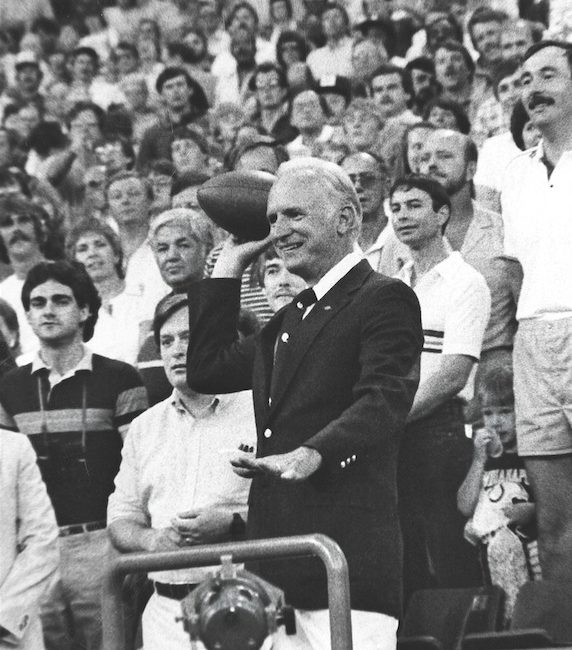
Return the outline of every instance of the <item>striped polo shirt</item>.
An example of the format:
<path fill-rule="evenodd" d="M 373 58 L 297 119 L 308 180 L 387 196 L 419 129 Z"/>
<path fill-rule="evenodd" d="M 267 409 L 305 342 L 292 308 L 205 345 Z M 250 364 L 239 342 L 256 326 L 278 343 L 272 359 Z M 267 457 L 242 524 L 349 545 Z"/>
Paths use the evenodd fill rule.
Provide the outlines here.
<path fill-rule="evenodd" d="M 12 370 L 0 379 L 0 426 L 28 436 L 38 456 L 38 462 L 60 526 L 93 521 L 105 520 L 108 496 L 114 489 L 114 479 L 120 465 L 122 441 L 121 434 L 135 417 L 147 409 L 147 395 L 138 372 L 128 364 L 91 353 L 88 349 L 76 368 L 57 380 L 50 382 L 50 371 L 38 356 L 34 362 Z"/>

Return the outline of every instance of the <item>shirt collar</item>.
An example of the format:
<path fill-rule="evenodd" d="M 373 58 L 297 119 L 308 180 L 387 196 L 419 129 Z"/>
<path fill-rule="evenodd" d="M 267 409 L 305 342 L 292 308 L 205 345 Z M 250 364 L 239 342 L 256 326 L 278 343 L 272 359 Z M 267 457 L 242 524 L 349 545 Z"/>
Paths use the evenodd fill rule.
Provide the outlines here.
<path fill-rule="evenodd" d="M 84 371 L 93 372 L 93 353 L 85 346 L 83 346 L 83 350 L 84 354 L 76 366 L 67 372 L 66 372 L 64 376 L 70 376 L 80 371 Z M 32 361 L 32 374 L 44 369 L 50 371 L 52 370 L 41 357 L 39 350 Z"/>
<path fill-rule="evenodd" d="M 200 419 L 207 416 L 207 415 L 215 412 L 220 403 L 220 399 L 217 395 L 213 395 L 211 403 L 208 406 L 201 409 L 200 413 L 191 413 L 182 400 L 178 389 L 174 388 L 170 398 L 170 404 L 180 413 L 188 414 L 195 419 Z"/>
<path fill-rule="evenodd" d="M 347 255 L 333 267 L 314 285 L 313 289 L 316 295 L 317 300 L 323 298 L 326 294 L 331 289 L 355 266 L 363 259 L 363 254 L 359 247 L 355 247 L 353 251 Z"/>
<path fill-rule="evenodd" d="M 365 255 L 381 250 L 386 243 L 388 238 L 393 231 L 390 221 L 388 221 L 386 225 L 379 234 L 375 242 L 365 251 Z"/>
<path fill-rule="evenodd" d="M 447 241 L 446 243 L 446 247 L 449 252 L 448 256 L 443 260 L 437 264 L 421 278 L 425 278 L 430 274 L 436 273 L 445 279 L 454 279 L 458 273 L 458 268 L 457 263 L 461 255 L 458 251 L 453 251 Z M 411 287 L 411 280 L 414 264 L 413 260 L 408 260 L 403 266 L 399 274 L 400 278 L 406 282 Z"/>

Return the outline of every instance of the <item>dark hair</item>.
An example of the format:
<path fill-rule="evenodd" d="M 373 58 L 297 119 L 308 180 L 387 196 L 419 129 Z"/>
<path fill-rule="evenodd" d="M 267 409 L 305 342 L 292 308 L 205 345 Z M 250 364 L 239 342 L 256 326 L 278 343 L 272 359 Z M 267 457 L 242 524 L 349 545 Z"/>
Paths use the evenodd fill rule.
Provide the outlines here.
<path fill-rule="evenodd" d="M 104 110 L 98 105 L 90 101 L 79 101 L 74 104 L 67 114 L 66 119 L 67 127 L 70 128 L 72 123 L 79 114 L 90 110 L 96 118 L 100 130 L 102 131 L 105 127 L 105 119 L 106 115 Z"/>
<path fill-rule="evenodd" d="M 227 18 L 225 22 L 225 28 L 229 29 L 228 28 L 231 24 L 239 10 L 244 9 L 248 10 L 254 19 L 256 27 L 259 25 L 259 17 L 257 12 L 252 5 L 248 2 L 242 1 L 234 5 Z"/>
<path fill-rule="evenodd" d="M 178 67 L 167 67 L 158 75 L 155 86 L 158 93 L 161 94 L 164 84 L 168 81 L 181 76 L 185 78 L 188 88 L 193 91 L 192 96 L 190 101 L 191 105 L 195 110 L 196 116 L 201 116 L 209 109 L 209 104 L 204 90 L 200 84 L 193 78 L 189 74 L 184 68 Z"/>
<path fill-rule="evenodd" d="M 428 30 L 430 30 L 433 25 L 438 22 L 445 21 L 452 27 L 455 34 L 454 37 L 455 41 L 462 43 L 463 39 L 463 29 L 455 17 L 452 13 L 439 11 L 434 13 L 434 20 L 425 23 L 425 28 L 426 34 Z"/>
<path fill-rule="evenodd" d="M 545 40 L 532 44 L 525 53 L 521 62 L 523 63 L 539 51 L 547 47 L 556 47 L 562 49 L 567 60 L 569 66 L 572 72 L 572 43 L 556 40 Z"/>
<path fill-rule="evenodd" d="M 284 60 L 282 56 L 281 49 L 285 42 L 295 42 L 299 50 L 301 57 L 301 62 L 305 62 L 310 50 L 307 40 L 305 39 L 303 35 L 295 31 L 285 30 L 279 35 L 276 45 L 276 60 L 281 67 L 285 68 Z"/>
<path fill-rule="evenodd" d="M 169 176 L 173 178 L 177 177 L 177 172 L 175 167 L 171 160 L 165 159 L 157 159 L 152 161 L 149 165 L 148 170 L 150 174 L 155 174 Z"/>
<path fill-rule="evenodd" d="M 74 261 L 61 260 L 57 261 L 48 261 L 40 262 L 29 271 L 22 289 L 22 302 L 25 310 L 30 311 L 30 295 L 34 288 L 48 281 L 53 280 L 71 288 L 76 302 L 80 308 L 87 307 L 89 311 L 89 315 L 83 325 L 82 339 L 85 343 L 92 338 L 101 302 L 98 292 L 83 264 Z"/>
<path fill-rule="evenodd" d="M 510 59 L 501 62 L 495 67 L 492 76 L 492 83 L 493 93 L 498 101 L 498 86 L 504 78 L 514 75 L 520 66 L 520 62 L 515 59 Z"/>
<path fill-rule="evenodd" d="M 70 54 L 74 62 L 77 57 L 81 55 L 86 55 L 91 58 L 95 68 L 98 69 L 100 61 L 99 55 L 98 55 L 96 50 L 90 47 L 84 46 L 79 46 Z"/>
<path fill-rule="evenodd" d="M 414 89 L 412 75 L 413 70 L 421 70 L 435 78 L 435 68 L 433 60 L 425 56 L 421 56 L 413 59 L 408 62 L 403 69 L 402 82 L 405 90 L 412 98 L 414 95 Z"/>
<path fill-rule="evenodd" d="M 520 150 L 525 151 L 525 146 L 523 135 L 524 128 L 530 120 L 530 118 L 521 100 L 518 100 L 513 109 L 510 120 L 510 129 L 513 140 L 515 144 Z"/>
<path fill-rule="evenodd" d="M 403 69 L 397 66 L 390 64 L 382 64 L 376 68 L 370 76 L 370 80 L 369 84 L 371 90 L 372 88 L 373 80 L 378 77 L 397 74 L 399 76 L 403 90 L 407 92 L 405 81 L 405 75 Z"/>
<path fill-rule="evenodd" d="M 46 254 L 47 230 L 50 219 L 49 215 L 45 210 L 28 199 L 24 198 L 18 193 L 10 193 L 8 194 L 0 195 L 0 215 L 14 214 L 20 216 L 29 216 L 32 220 L 37 244 L 42 254 Z M 0 261 L 9 264 L 10 260 L 3 240 L 0 236 Z"/>
<path fill-rule="evenodd" d="M 279 83 L 282 88 L 288 89 L 288 83 L 286 74 L 284 68 L 277 64 L 269 61 L 266 61 L 257 65 L 249 81 L 249 88 L 252 92 L 256 90 L 256 80 L 259 74 L 266 74 L 270 72 L 274 72 L 277 74 Z"/>
<path fill-rule="evenodd" d="M 156 306 L 152 326 L 154 338 L 157 346 L 160 347 L 160 332 L 164 324 L 170 319 L 173 314 L 186 307 L 187 309 L 190 306 L 188 297 L 186 293 L 169 293 L 160 300 Z"/>
<path fill-rule="evenodd" d="M 120 279 L 124 279 L 123 260 L 124 255 L 121 242 L 118 236 L 112 228 L 95 217 L 91 217 L 83 220 L 73 227 L 67 236 L 66 241 L 66 250 L 68 259 L 75 260 L 75 248 L 80 238 L 89 233 L 99 234 L 107 240 L 118 259 L 115 267 L 117 274 Z"/>
<path fill-rule="evenodd" d="M 168 55 L 171 57 L 180 57 L 184 64 L 194 64 L 196 60 L 193 50 L 184 42 L 172 42 L 174 43 L 169 43 L 166 47 Z"/>
<path fill-rule="evenodd" d="M 131 141 L 133 134 L 133 120 L 128 110 L 121 104 L 111 103 L 108 108 L 105 119 L 104 134 L 105 138 L 122 138 Z"/>
<path fill-rule="evenodd" d="M 468 135 L 471 129 L 471 125 L 468 117 L 465 111 L 461 105 L 455 101 L 442 98 L 436 98 L 428 103 L 423 113 L 423 120 L 427 122 L 433 108 L 437 107 L 450 112 L 454 115 L 458 130 L 463 134 Z"/>
<path fill-rule="evenodd" d="M 175 177 L 171 187 L 171 198 L 190 187 L 201 185 L 211 177 L 206 173 L 192 170 L 194 171 L 186 171 Z"/>
<path fill-rule="evenodd" d="M 475 63 L 472 58 L 469 52 L 461 43 L 451 40 L 447 40 L 439 45 L 436 52 L 442 49 L 452 52 L 457 52 L 461 54 L 468 69 L 471 78 L 473 77 L 476 69 Z"/>
<path fill-rule="evenodd" d="M 475 44 L 474 37 L 474 27 L 479 24 L 494 22 L 501 24 L 509 17 L 505 13 L 482 7 L 475 10 L 471 16 L 467 24 L 467 29 L 474 47 Z"/>
<path fill-rule="evenodd" d="M 52 149 L 59 149 L 65 147 L 67 139 L 62 131 L 59 123 L 50 121 L 48 122 L 40 122 L 32 131 L 28 139 L 28 144 L 32 150 L 36 151 L 41 156 L 47 156 Z"/>
<path fill-rule="evenodd" d="M 514 405 L 513 375 L 512 368 L 506 365 L 496 364 L 487 369 L 481 376 L 478 385 L 477 393 L 478 399 L 482 407 L 486 405 L 505 406 L 509 407 Z"/>
<path fill-rule="evenodd" d="M 59 36 L 61 30 L 60 26 L 57 21 L 50 18 L 44 16 L 40 16 L 33 21 L 30 31 L 33 33 L 37 33 L 38 31 L 42 31 L 53 36 Z"/>
<path fill-rule="evenodd" d="M 410 174 L 397 179 L 393 184 L 389 193 L 390 200 L 398 189 L 402 189 L 407 191 L 414 188 L 418 189 L 428 194 L 432 200 L 432 205 L 434 212 L 438 212 L 443 206 L 447 206 L 450 211 L 451 205 L 449 195 L 443 186 L 437 181 L 427 175 L 419 174 Z"/>

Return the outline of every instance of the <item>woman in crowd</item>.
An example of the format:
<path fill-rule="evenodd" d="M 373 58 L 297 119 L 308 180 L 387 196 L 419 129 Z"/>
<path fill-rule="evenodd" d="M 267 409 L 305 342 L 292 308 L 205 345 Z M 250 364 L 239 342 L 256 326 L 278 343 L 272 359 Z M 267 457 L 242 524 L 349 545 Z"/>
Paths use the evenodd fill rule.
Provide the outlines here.
<path fill-rule="evenodd" d="M 128 292 L 125 285 L 123 267 L 123 253 L 119 238 L 110 227 L 95 219 L 87 219 L 76 226 L 69 234 L 67 240 L 68 257 L 84 264 L 100 295 L 102 302 L 93 336 L 88 345 L 96 353 L 133 364 L 135 363 L 142 338 L 145 333 L 143 318 L 142 297 Z"/>

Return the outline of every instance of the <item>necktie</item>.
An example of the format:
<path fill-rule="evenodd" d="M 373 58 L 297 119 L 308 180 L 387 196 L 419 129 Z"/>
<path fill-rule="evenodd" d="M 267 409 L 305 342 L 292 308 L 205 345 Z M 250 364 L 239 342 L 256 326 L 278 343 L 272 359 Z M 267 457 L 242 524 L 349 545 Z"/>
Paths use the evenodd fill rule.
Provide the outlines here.
<path fill-rule="evenodd" d="M 298 336 L 303 336 L 303 330 L 300 326 L 306 309 L 317 301 L 316 293 L 309 287 L 296 296 L 286 310 L 284 316 L 281 329 L 278 335 L 275 348 L 274 361 L 271 386 L 271 393 L 275 392 L 275 384 L 281 366 L 287 357 L 291 346 L 291 342 Z"/>

